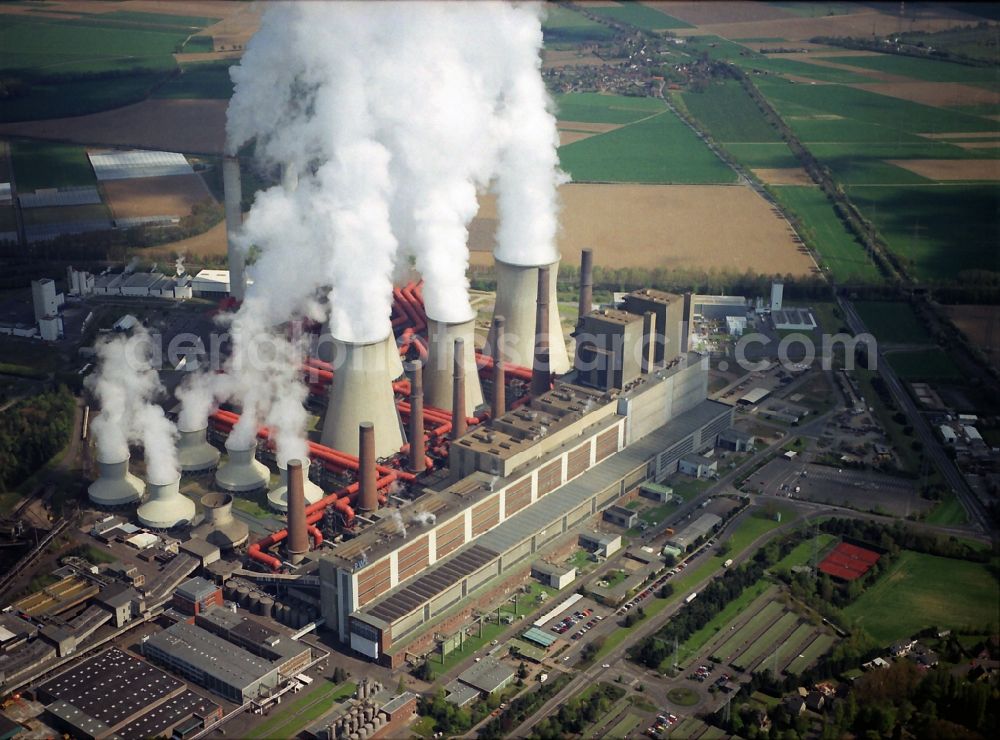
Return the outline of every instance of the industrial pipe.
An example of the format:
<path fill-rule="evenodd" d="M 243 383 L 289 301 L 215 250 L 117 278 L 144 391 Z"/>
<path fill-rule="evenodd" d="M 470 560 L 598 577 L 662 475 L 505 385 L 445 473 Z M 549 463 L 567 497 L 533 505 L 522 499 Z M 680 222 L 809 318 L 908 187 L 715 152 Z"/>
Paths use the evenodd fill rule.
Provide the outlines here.
<path fill-rule="evenodd" d="M 539 266 L 538 271 L 536 306 L 535 341 L 530 393 L 532 397 L 537 397 L 548 391 L 551 387 L 548 328 L 549 316 L 549 289 L 550 271 L 547 266 Z"/>
<path fill-rule="evenodd" d="M 456 439 L 464 435 L 467 430 L 465 407 L 466 407 L 464 356 L 464 339 L 458 338 L 454 339 L 452 404 L 452 439 Z"/>
<path fill-rule="evenodd" d="M 304 482 L 302 463 L 296 459 L 287 461 L 288 535 L 286 550 L 290 560 L 294 564 L 301 563 L 309 549 L 305 505 Z"/>
<path fill-rule="evenodd" d="M 505 385 L 506 380 L 503 353 L 503 347 L 505 339 L 505 318 L 501 316 L 496 316 L 493 321 L 494 333 L 494 338 L 492 350 L 493 371 L 491 417 L 494 421 L 506 412 Z"/>
<path fill-rule="evenodd" d="M 374 426 L 371 422 L 365 421 L 359 424 L 359 477 L 361 493 L 360 500 L 360 508 L 364 511 L 375 511 L 378 507 L 378 503 L 375 482 L 376 478 L 375 459 L 375 445 Z"/>
<path fill-rule="evenodd" d="M 410 470 L 415 473 L 422 473 L 425 469 L 424 418 L 423 393 L 423 370 L 421 361 L 416 361 L 408 364 L 407 370 L 412 379 L 409 397 L 411 410 L 409 417 L 409 453 L 408 457 Z"/>

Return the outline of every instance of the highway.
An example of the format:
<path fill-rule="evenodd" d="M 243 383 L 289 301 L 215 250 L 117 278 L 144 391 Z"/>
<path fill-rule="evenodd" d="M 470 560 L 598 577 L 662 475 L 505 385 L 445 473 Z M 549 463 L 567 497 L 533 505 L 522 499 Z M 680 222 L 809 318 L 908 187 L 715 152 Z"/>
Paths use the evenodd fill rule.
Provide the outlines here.
<path fill-rule="evenodd" d="M 932 429 L 892 368 L 880 348 L 877 352 L 878 372 L 886 383 L 893 397 L 908 418 L 922 444 L 924 452 L 940 471 L 947 484 L 952 488 L 968 514 L 970 522 L 985 532 L 989 532 L 991 528 L 989 515 L 982 503 L 968 485 L 961 473 L 942 447 Z M 869 333 L 864 323 L 850 302 L 842 298 L 837 299 L 844 313 L 848 324 L 855 335 Z"/>

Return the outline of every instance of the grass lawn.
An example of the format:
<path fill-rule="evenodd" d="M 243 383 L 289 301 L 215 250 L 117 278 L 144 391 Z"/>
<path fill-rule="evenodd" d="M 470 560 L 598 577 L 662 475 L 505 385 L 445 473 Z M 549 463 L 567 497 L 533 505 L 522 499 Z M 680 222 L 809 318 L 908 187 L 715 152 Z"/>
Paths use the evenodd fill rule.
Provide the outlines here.
<path fill-rule="evenodd" d="M 549 599 L 559 593 L 558 589 L 543 585 L 534 581 L 527 583 L 529 589 L 528 593 L 522 594 L 518 593 L 517 607 L 516 612 L 513 603 L 506 600 L 500 608 L 504 612 L 515 615 L 522 615 L 530 613 L 539 608 L 542 603 L 547 603 Z M 542 594 L 546 594 L 542 601 L 537 600 Z"/>
<path fill-rule="evenodd" d="M 692 706 L 697 703 L 699 698 L 697 693 L 691 689 L 686 687 L 677 687 L 667 691 L 667 698 L 672 702 L 684 706 Z"/>
<path fill-rule="evenodd" d="M 115 11 L 108 13 L 103 13 L 97 16 L 97 20 L 116 20 L 189 29 L 196 28 L 200 29 L 219 21 L 221 19 L 199 16 L 187 16 L 131 11 Z"/>
<path fill-rule="evenodd" d="M 275 513 L 267 506 L 266 492 L 258 492 L 255 494 L 246 494 L 244 493 L 234 497 L 233 506 L 238 509 L 259 519 L 266 519 L 274 517 Z"/>
<path fill-rule="evenodd" d="M 858 368 L 853 371 L 863 397 L 868 405 L 874 408 L 876 416 L 889 438 L 891 444 L 898 456 L 901 469 L 906 472 L 917 473 L 921 466 L 921 457 L 912 449 L 911 444 L 914 439 L 903 432 L 905 424 L 899 424 L 893 418 L 894 412 L 890 413 L 884 404 L 872 385 L 872 379 L 876 373 L 866 369 Z"/>
<path fill-rule="evenodd" d="M 635 2 L 619 3 L 617 5 L 593 6 L 586 8 L 593 14 L 611 18 L 647 30 L 686 28 L 693 28 L 690 24 L 668 15 L 654 8 Z"/>
<path fill-rule="evenodd" d="M 216 61 L 185 65 L 178 74 L 170 79 L 155 91 L 152 98 L 182 98 L 229 99 L 233 93 L 233 84 L 229 76 L 229 69 L 235 60 Z"/>
<path fill-rule="evenodd" d="M 833 204 L 819 188 L 807 186 L 777 186 L 769 189 L 774 196 L 798 221 L 800 235 L 820 256 L 824 265 L 829 268 L 835 280 L 839 282 L 852 282 L 858 280 L 869 282 L 881 282 L 881 277 L 873 262 L 869 258 L 865 249 L 847 228 L 834 209 Z"/>
<path fill-rule="evenodd" d="M 431 668 L 433 678 L 442 675 L 485 645 L 498 638 L 501 633 L 509 627 L 509 625 L 483 621 L 482 636 L 474 635 L 464 637 L 462 649 L 452 650 L 443 657 L 443 663 L 440 655 L 433 655 L 429 657 L 429 664 Z"/>
<path fill-rule="evenodd" d="M 832 535 L 824 533 L 812 538 L 808 539 L 795 547 L 792 551 L 773 566 L 772 570 L 786 570 L 796 566 L 809 565 L 815 565 L 812 560 L 815 552 L 817 556 L 817 562 L 823 558 L 825 551 L 837 538 Z"/>
<path fill-rule="evenodd" d="M 688 127 L 668 110 L 622 128 L 575 142 L 559 148 L 561 165 L 577 181 L 666 183 L 685 184 L 723 184 L 735 182 L 736 176 Z"/>
<path fill-rule="evenodd" d="M 91 186 L 96 184 L 96 179 L 84 147 L 68 144 L 21 140 L 14 139 L 11 143 L 11 157 L 18 190 L 22 192 L 30 192 L 40 188 L 58 187 Z"/>
<path fill-rule="evenodd" d="M 574 552 L 572 556 L 565 561 L 570 565 L 574 567 L 579 571 L 583 571 L 596 564 L 590 557 L 591 554 L 587 551 L 582 549 Z"/>
<path fill-rule="evenodd" d="M 886 356 L 892 367 L 901 379 L 908 381 L 922 380 L 953 381 L 963 381 L 963 375 L 949 355 L 941 349 L 935 347 L 930 349 L 901 352 L 892 352 Z"/>
<path fill-rule="evenodd" d="M 436 723 L 434 718 L 429 716 L 420 717 L 420 718 L 409 727 L 410 732 L 421 737 L 430 738 L 433 736 Z"/>
<path fill-rule="evenodd" d="M 723 142 L 751 142 L 780 143 L 784 145 L 778 132 L 765 119 L 757 106 L 738 82 L 731 80 L 712 84 L 702 92 L 683 92 L 683 99 L 688 109 L 709 131 L 716 140 Z"/>
<path fill-rule="evenodd" d="M 356 683 L 348 682 L 338 685 L 324 681 L 320 687 L 294 699 L 256 727 L 247 737 L 253 739 L 278 739 L 295 737 L 304 726 L 317 719 L 331 709 L 332 705 L 338 701 L 353 695 L 356 689 Z"/>
<path fill-rule="evenodd" d="M 631 123 L 663 111 L 665 107 L 661 101 L 650 98 L 598 93 L 570 93 L 556 96 L 555 100 L 559 120 L 566 121 L 620 124 Z"/>
<path fill-rule="evenodd" d="M 649 508 L 642 512 L 639 516 L 640 520 L 647 522 L 651 525 L 662 522 L 670 513 L 677 509 L 680 504 L 673 501 Z"/>
<path fill-rule="evenodd" d="M 957 498 L 952 490 L 948 487 L 946 497 L 936 505 L 926 517 L 924 521 L 934 524 L 948 525 L 965 524 L 967 521 L 967 513 Z"/>
<path fill-rule="evenodd" d="M 909 303 L 899 302 L 857 301 L 854 305 L 869 331 L 881 342 L 904 344 L 923 344 L 932 345 L 933 341 L 927 332 L 925 326 Z"/>
<path fill-rule="evenodd" d="M 982 627 L 990 624 L 994 630 L 1000 618 L 998 607 L 1000 596 L 997 580 L 986 565 L 923 554 L 904 550 L 893 565 L 876 583 L 844 610 L 845 615 L 870 633 L 879 643 L 884 644 L 909 636 L 926 627 L 961 629 L 965 627 Z"/>
<path fill-rule="evenodd" d="M 786 673 L 793 674 L 798 674 L 811 665 L 822 655 L 828 651 L 836 642 L 836 638 L 828 634 L 820 634 L 817 638 L 789 663 L 785 670 Z"/>

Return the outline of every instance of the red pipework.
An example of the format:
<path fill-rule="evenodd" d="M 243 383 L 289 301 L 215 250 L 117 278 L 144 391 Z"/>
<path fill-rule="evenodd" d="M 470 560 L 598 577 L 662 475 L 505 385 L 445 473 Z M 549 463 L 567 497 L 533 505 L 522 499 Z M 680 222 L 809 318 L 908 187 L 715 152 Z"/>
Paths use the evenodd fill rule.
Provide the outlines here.
<path fill-rule="evenodd" d="M 530 368 L 505 362 L 504 365 L 505 374 L 526 381 L 530 381 L 532 372 Z M 477 367 L 481 370 L 492 370 L 493 366 L 493 360 L 490 356 L 476 351 L 476 357 Z"/>

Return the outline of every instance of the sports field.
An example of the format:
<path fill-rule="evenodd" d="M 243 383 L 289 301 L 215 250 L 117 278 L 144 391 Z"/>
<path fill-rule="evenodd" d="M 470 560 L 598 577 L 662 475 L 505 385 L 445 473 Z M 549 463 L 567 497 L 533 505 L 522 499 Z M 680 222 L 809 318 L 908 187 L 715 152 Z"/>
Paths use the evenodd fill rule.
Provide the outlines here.
<path fill-rule="evenodd" d="M 854 305 L 868 330 L 881 342 L 896 344 L 915 344 L 930 345 L 934 343 L 925 326 L 909 303 L 904 302 L 872 301 L 857 301 Z"/>
<path fill-rule="evenodd" d="M 703 627 L 691 635 L 678 649 L 678 662 L 683 666 L 697 655 L 703 646 L 741 613 L 752 613 L 760 609 L 763 605 L 772 600 L 777 593 L 777 587 L 762 579 L 752 586 L 744 590 L 742 594 L 728 604 Z M 664 673 L 669 667 L 672 658 L 668 658 L 660 668 Z"/>
<path fill-rule="evenodd" d="M 817 635 L 813 641 L 792 660 L 791 660 L 784 670 L 790 674 L 797 675 L 807 668 L 832 647 L 836 643 L 836 638 L 826 633 Z"/>
<path fill-rule="evenodd" d="M 979 628 L 990 625 L 995 629 L 1000 620 L 1000 594 L 997 581 L 986 565 L 945 558 L 904 550 L 889 570 L 844 611 L 845 615 L 867 631 L 882 645 L 911 635 L 926 627 L 962 629 L 966 627 Z"/>

